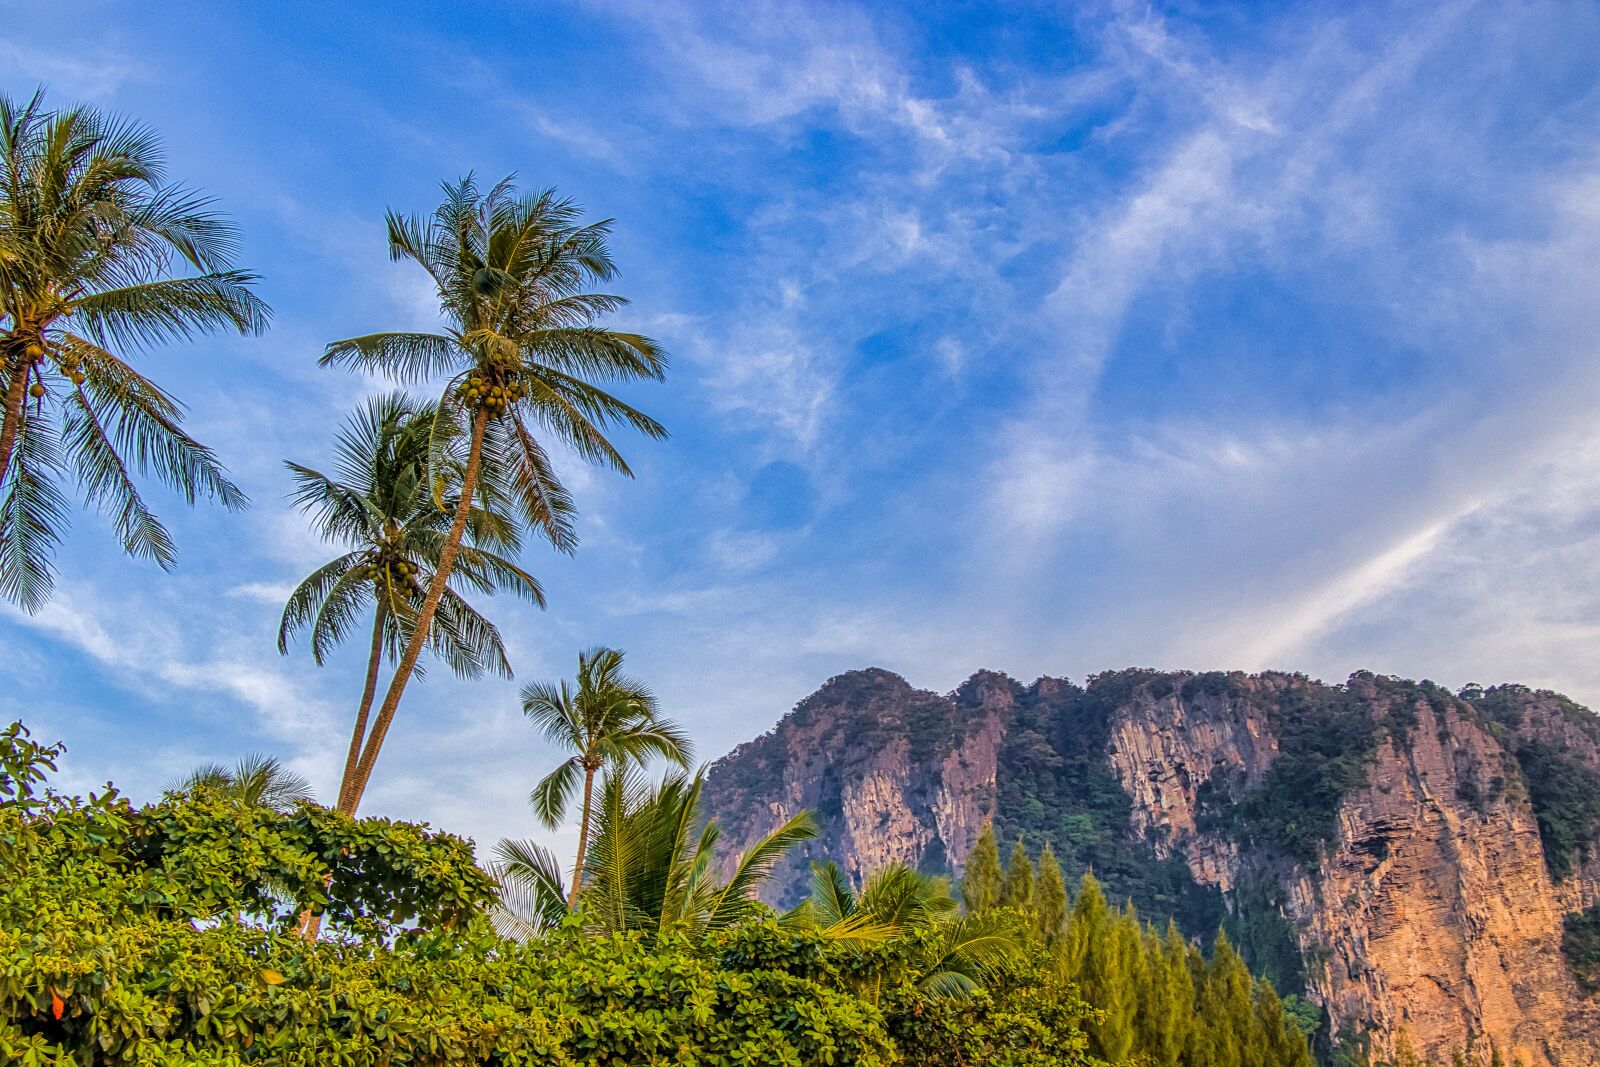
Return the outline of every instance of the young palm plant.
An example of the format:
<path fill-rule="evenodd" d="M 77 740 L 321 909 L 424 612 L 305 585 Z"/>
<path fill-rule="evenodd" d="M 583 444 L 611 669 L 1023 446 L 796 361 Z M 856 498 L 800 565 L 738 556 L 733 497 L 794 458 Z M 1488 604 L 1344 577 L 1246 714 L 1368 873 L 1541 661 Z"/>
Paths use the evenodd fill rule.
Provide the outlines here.
<path fill-rule="evenodd" d="M 556 684 L 533 683 L 522 689 L 523 712 L 544 731 L 547 739 L 573 753 L 535 787 L 529 799 L 536 816 L 547 829 L 556 829 L 565 819 L 575 794 L 581 794 L 579 839 L 568 903 L 574 904 L 583 879 L 583 864 L 587 850 L 595 776 L 606 766 L 644 765 L 654 756 L 686 768 L 692 752 L 691 743 L 675 723 L 657 718 L 657 700 L 644 684 L 622 673 L 623 652 L 597 647 L 580 653 L 575 688 L 563 680 Z"/>
<path fill-rule="evenodd" d="M 932 996 L 963 997 L 975 992 L 993 969 L 1017 957 L 1024 947 L 1013 916 L 993 911 L 961 916 L 947 878 L 929 876 L 903 864 L 892 864 L 868 876 L 858 894 L 835 862 L 813 863 L 810 899 L 784 917 L 792 924 L 814 928 L 840 941 L 872 943 L 923 931 L 931 933 L 917 962 L 916 982 L 922 990 Z"/>
<path fill-rule="evenodd" d="M 720 878 L 716 849 L 721 833 L 715 821 L 702 821 L 700 775 L 673 774 L 653 785 L 631 768 L 613 766 L 606 772 L 595 807 L 578 906 L 598 930 L 608 933 L 638 932 L 648 935 L 675 933 L 696 938 L 752 918 L 766 909 L 755 895 L 785 853 L 817 832 L 809 812 L 800 812 L 753 845 L 735 861 L 727 878 Z M 503 885 L 505 910 L 511 914 L 500 929 L 526 935 L 549 927 L 570 912 L 569 901 L 561 899 L 560 874 L 550 853 L 528 842 L 501 841 L 494 870 Z"/>
<path fill-rule="evenodd" d="M 599 320 L 626 303 L 621 297 L 588 291 L 616 274 L 608 247 L 609 221 L 583 224 L 578 208 L 551 192 L 519 195 L 508 179 L 482 194 L 470 176 L 445 188 L 445 201 L 430 217 L 387 215 L 391 258 L 412 260 L 426 270 L 438 291 L 444 321 L 440 332 L 384 332 L 330 343 L 321 362 L 384 373 L 404 383 L 447 377 L 438 411 L 441 423 L 464 422 L 468 440 L 460 495 L 436 566 L 358 766 L 354 786 L 340 806 L 354 812 L 433 621 L 468 525 L 470 502 L 485 471 L 502 472 L 514 492 L 520 520 L 564 552 L 575 548 L 572 504 L 535 429 L 569 447 L 584 459 L 632 474 L 606 434 L 615 426 L 627 426 L 655 439 L 666 436 L 662 425 L 602 388 L 605 383 L 664 378 L 665 355 L 650 338 L 602 327 Z M 435 503 L 443 510 L 447 506 L 434 471 Z"/>
<path fill-rule="evenodd" d="M 276 758 L 257 753 L 244 757 L 232 769 L 215 763 L 203 765 L 167 789 L 168 793 L 212 792 L 249 806 L 267 807 L 282 812 L 292 811 L 299 803 L 313 801 L 313 796 L 308 781 L 302 776 L 283 767 Z"/>
<path fill-rule="evenodd" d="M 349 418 L 338 436 L 333 477 L 289 461 L 296 482 L 295 505 L 310 516 L 319 535 L 347 550 L 309 574 L 290 595 L 280 622 L 279 649 L 285 654 L 295 633 L 310 629 L 312 657 L 319 665 L 371 611 L 371 640 L 367 668 L 341 783 L 340 804 L 348 797 L 363 748 L 382 662 L 395 660 L 415 632 L 430 575 L 437 572 L 450 522 L 449 514 L 435 506 L 429 475 L 431 450 L 437 450 L 434 467 L 451 487 L 461 484 L 462 435 L 443 434 L 434 408 L 397 393 L 374 398 Z M 539 582 L 499 552 L 517 553 L 522 539 L 516 522 L 509 518 L 505 487 L 493 476 L 480 479 L 452 576 L 454 582 L 486 595 L 506 588 L 543 606 Z M 447 583 L 427 638 L 432 651 L 460 677 L 471 678 L 490 670 L 506 678 L 511 676 L 498 630 Z"/>
<path fill-rule="evenodd" d="M 84 107 L 48 112 L 39 92 L 24 103 L 0 94 L 0 462 L 0 596 L 32 613 L 44 605 L 55 586 L 54 551 L 68 524 L 69 508 L 61 482 L 73 477 L 89 502 L 109 516 L 126 552 L 169 569 L 175 562 L 174 543 L 135 485 L 134 473 L 153 475 L 193 504 L 201 496 L 238 510 L 248 503 L 209 449 L 182 431 L 180 403 L 116 354 L 226 328 L 248 335 L 265 329 L 269 309 L 250 291 L 254 276 L 232 266 L 236 232 L 201 196 L 162 181 L 160 144 L 148 129 Z M 174 268 L 186 265 L 200 273 L 173 277 Z"/>

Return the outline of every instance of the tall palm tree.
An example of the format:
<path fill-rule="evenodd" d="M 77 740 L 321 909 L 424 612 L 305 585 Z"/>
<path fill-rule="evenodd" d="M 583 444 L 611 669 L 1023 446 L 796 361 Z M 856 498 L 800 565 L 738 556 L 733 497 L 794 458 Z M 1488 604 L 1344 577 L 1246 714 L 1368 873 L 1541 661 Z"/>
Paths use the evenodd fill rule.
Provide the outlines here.
<path fill-rule="evenodd" d="M 216 764 L 204 764 L 167 789 L 169 793 L 215 792 L 245 805 L 266 807 L 287 813 L 301 803 L 312 801 L 313 797 L 308 781 L 302 776 L 283 767 L 276 758 L 257 753 L 246 756 L 231 768 Z"/>
<path fill-rule="evenodd" d="M 518 195 L 509 178 L 482 194 L 471 177 L 444 186 L 445 200 L 430 217 L 387 215 L 391 258 L 412 260 L 426 270 L 438 291 L 444 321 L 440 332 L 384 332 L 330 343 L 321 361 L 384 373 L 404 383 L 448 377 L 439 407 L 441 423 L 461 418 L 468 427 L 466 459 L 454 517 L 411 633 L 376 717 L 351 790 L 340 806 L 354 812 L 431 626 L 469 520 L 469 502 L 485 469 L 504 471 L 514 491 L 523 523 L 546 536 L 559 551 L 574 550 L 573 505 L 534 429 L 543 431 L 587 460 L 632 473 L 606 435 L 614 425 L 628 426 L 654 439 L 666 436 L 662 425 L 596 384 L 665 377 L 665 354 L 645 336 L 602 328 L 599 320 L 626 303 L 621 297 L 587 291 L 616 273 L 608 248 L 609 220 L 583 225 L 578 207 L 551 192 Z M 446 508 L 435 477 L 435 503 Z"/>
<path fill-rule="evenodd" d="M 799 812 L 741 854 L 726 880 L 718 877 L 717 845 L 721 835 L 716 821 L 704 821 L 701 809 L 702 776 L 675 774 L 653 785 L 628 767 L 611 767 L 603 780 L 584 864 L 585 878 L 578 898 L 587 917 L 603 932 L 677 933 L 697 938 L 753 917 L 766 909 L 755 895 L 782 857 L 798 843 L 816 836 L 810 812 Z M 526 842 L 501 841 L 494 870 L 508 892 L 504 900 L 511 915 L 500 928 L 524 936 L 548 927 L 570 911 L 571 904 L 560 899 L 560 875 L 549 852 Z"/>
<path fill-rule="evenodd" d="M 152 474 L 193 504 L 201 496 L 238 510 L 249 503 L 209 450 L 182 431 L 180 404 L 116 353 L 226 328 L 248 335 L 264 330 L 270 311 L 249 289 L 255 276 L 232 267 L 237 233 L 201 196 L 162 180 L 160 145 L 150 130 L 87 107 L 46 111 L 41 91 L 24 103 L 0 94 L 0 452 L 0 596 L 33 613 L 47 601 L 54 587 L 53 553 L 68 524 L 69 509 L 61 481 L 75 477 L 87 501 L 109 515 L 126 552 L 170 569 L 176 550 L 167 530 L 144 503 L 133 474 Z M 200 273 L 173 277 L 173 268 L 185 265 Z"/>
<path fill-rule="evenodd" d="M 319 666 L 370 608 L 372 636 L 364 685 L 341 782 L 341 802 L 350 790 L 363 746 L 382 661 L 396 660 L 415 629 L 429 574 L 437 569 L 451 518 L 434 504 L 429 477 L 430 447 L 442 447 L 438 468 L 454 486 L 460 483 L 462 436 L 441 437 L 435 410 L 397 393 L 374 398 L 349 418 L 338 436 L 333 477 L 289 461 L 296 483 L 295 504 L 312 517 L 317 533 L 347 550 L 315 570 L 290 595 L 282 616 L 278 640 L 280 652 L 287 653 L 294 633 L 310 628 L 312 655 Z M 496 477 L 481 478 L 452 579 L 486 595 L 506 588 L 543 606 L 543 593 L 537 580 L 495 550 L 514 553 L 522 546 L 517 524 L 508 515 L 505 488 Z M 459 677 L 470 678 L 489 670 L 508 678 L 511 674 L 498 630 L 447 583 L 429 637 L 430 647 Z"/>
<path fill-rule="evenodd" d="M 644 684 L 621 673 L 624 653 L 607 647 L 580 652 L 575 688 L 563 680 L 556 684 L 532 683 L 522 689 L 523 712 L 544 731 L 550 741 L 571 751 L 572 755 L 536 785 L 529 799 L 536 816 L 548 829 L 556 829 L 565 818 L 575 794 L 582 793 L 577 852 L 568 904 L 574 903 L 583 879 L 583 865 L 587 850 L 595 776 L 605 766 L 642 765 L 655 756 L 686 768 L 692 752 L 690 741 L 675 723 L 657 718 L 657 700 Z"/>

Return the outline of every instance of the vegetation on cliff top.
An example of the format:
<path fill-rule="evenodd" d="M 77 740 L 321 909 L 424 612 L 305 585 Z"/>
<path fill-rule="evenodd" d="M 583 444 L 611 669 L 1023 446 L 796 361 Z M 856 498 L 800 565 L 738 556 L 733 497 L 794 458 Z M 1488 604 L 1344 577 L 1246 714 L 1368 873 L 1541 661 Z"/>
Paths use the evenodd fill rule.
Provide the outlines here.
<path fill-rule="evenodd" d="M 1517 685 L 1503 685 L 1484 690 L 1471 686 L 1462 694 L 1493 723 L 1503 727 L 1498 736 L 1513 753 L 1538 823 L 1546 864 L 1553 879 L 1561 880 L 1593 855 L 1596 840 L 1600 840 L 1600 765 L 1580 752 L 1566 735 L 1568 729 L 1600 746 L 1600 717 L 1562 696 Z M 1534 722 L 1536 710 L 1542 721 Z"/>

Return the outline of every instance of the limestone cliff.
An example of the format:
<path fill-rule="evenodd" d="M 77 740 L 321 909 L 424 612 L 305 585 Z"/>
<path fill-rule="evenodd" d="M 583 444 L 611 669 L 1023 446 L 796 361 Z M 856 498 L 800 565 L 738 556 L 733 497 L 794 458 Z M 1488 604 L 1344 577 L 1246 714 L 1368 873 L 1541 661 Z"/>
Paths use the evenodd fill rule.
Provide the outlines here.
<path fill-rule="evenodd" d="M 1583 799 L 1600 781 L 1600 719 L 1562 698 L 1512 687 L 1453 695 L 1435 686 L 1360 674 L 1338 687 L 1291 675 L 1112 673 L 1081 687 L 1052 678 L 1024 687 L 1001 675 L 982 672 L 949 696 L 918 690 L 889 672 L 874 669 L 834 678 L 768 734 L 716 763 L 707 785 L 707 801 L 736 847 L 803 806 L 817 812 L 822 838 L 779 874 L 777 899 L 798 899 L 809 859 L 831 855 L 855 873 L 897 860 L 932 869 L 958 869 L 985 820 L 1036 848 L 1048 839 L 1072 876 L 1091 867 L 1113 893 L 1131 896 L 1148 917 L 1174 916 L 1195 936 L 1226 923 L 1256 967 L 1326 1008 L 1328 1042 L 1367 1026 L 1375 1049 L 1388 1053 L 1400 1043 L 1446 1062 L 1458 1050 L 1486 1059 L 1490 1045 L 1532 1067 L 1600 1063 L 1600 999 L 1582 995 L 1562 956 L 1565 917 L 1600 901 L 1600 798 Z"/>

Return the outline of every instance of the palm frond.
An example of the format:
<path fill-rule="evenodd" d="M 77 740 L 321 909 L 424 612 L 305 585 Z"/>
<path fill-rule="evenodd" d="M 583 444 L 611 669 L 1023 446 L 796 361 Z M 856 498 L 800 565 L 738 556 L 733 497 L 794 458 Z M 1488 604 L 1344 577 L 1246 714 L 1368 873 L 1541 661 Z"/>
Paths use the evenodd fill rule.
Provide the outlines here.
<path fill-rule="evenodd" d="M 364 558 L 363 553 L 353 552 L 338 556 L 311 573 L 292 591 L 281 616 L 278 638 L 279 653 L 287 654 L 292 636 L 316 620 L 334 585 L 351 569 L 361 564 Z M 313 654 L 319 666 L 324 662 L 314 647 Z"/>
<path fill-rule="evenodd" d="M 329 343 L 319 361 L 320 366 L 349 366 L 368 372 L 381 372 L 404 384 L 420 382 L 452 370 L 462 356 L 455 339 L 443 335 L 413 332 L 384 332 L 353 337 Z"/>
<path fill-rule="evenodd" d="M 452 572 L 452 579 L 458 576 L 483 592 L 491 593 L 497 590 L 508 589 L 518 596 L 544 608 L 546 604 L 543 588 L 536 578 L 512 562 L 494 553 L 463 545 L 458 552 L 456 567 Z"/>
<path fill-rule="evenodd" d="M 0 596 L 33 615 L 49 600 L 55 581 L 54 552 L 69 519 L 68 502 L 55 484 L 63 459 L 59 441 L 49 420 L 29 416 L 25 411 L 19 424 L 15 448 L 4 486 L 0 486 Z"/>
<path fill-rule="evenodd" d="M 794 847 L 817 836 L 816 823 L 809 812 L 803 811 L 796 814 L 754 844 L 740 857 L 731 876 L 716 897 L 707 920 L 711 929 L 727 925 L 743 917 L 754 898 L 756 888 L 770 876 L 772 869 Z"/>
<path fill-rule="evenodd" d="M 321 666 L 335 647 L 342 643 L 356 628 L 358 621 L 374 595 L 372 583 L 364 577 L 358 577 L 353 565 L 340 572 L 327 587 L 311 623 L 311 645 L 314 661 Z"/>
<path fill-rule="evenodd" d="M 75 403 L 68 406 L 64 421 L 64 445 L 74 459 L 78 477 L 87 501 L 111 515 L 117 534 L 129 555 L 152 559 L 165 570 L 170 570 L 176 563 L 176 548 L 167 530 L 145 504 L 115 447 L 108 438 L 91 401 L 82 388 L 76 388 L 71 395 Z"/>
<path fill-rule="evenodd" d="M 499 903 L 491 914 L 491 920 L 502 935 L 517 940 L 530 940 L 560 923 L 568 913 L 563 875 L 557 860 L 549 849 L 528 840 L 502 839 L 495 847 L 488 869 L 500 884 Z"/>
<path fill-rule="evenodd" d="M 176 405 L 170 397 L 110 353 L 79 336 L 68 334 L 67 338 L 85 376 L 84 391 L 101 418 L 119 455 L 130 459 L 142 473 L 152 473 L 192 505 L 202 496 L 215 500 L 232 511 L 248 507 L 248 498 L 228 477 L 212 451 L 184 433 L 175 420 Z"/>
<path fill-rule="evenodd" d="M 514 437 L 495 453 L 507 459 L 502 465 L 509 467 L 511 485 L 523 518 L 528 526 L 538 531 L 559 551 L 570 554 L 576 550 L 577 539 L 574 523 L 576 508 L 570 494 L 557 476 L 546 452 L 527 429 L 520 416 L 514 413 L 509 421 Z"/>
<path fill-rule="evenodd" d="M 265 329 L 270 316 L 266 304 L 249 289 L 257 276 L 240 270 L 193 277 L 149 281 L 94 293 L 76 300 L 71 318 L 82 323 L 83 331 L 99 345 L 145 346 L 173 340 L 184 340 L 222 328 L 232 328 L 243 334 L 258 334 Z"/>
<path fill-rule="evenodd" d="M 429 637 L 434 654 L 446 662 L 460 678 L 474 678 L 488 669 L 504 679 L 513 677 L 500 634 L 492 623 L 468 604 L 460 595 L 447 587 L 442 595 Z"/>
<path fill-rule="evenodd" d="M 574 758 L 564 761 L 537 783 L 530 794 L 529 801 L 536 817 L 542 825 L 551 830 L 558 828 L 564 820 L 579 790 L 583 777 L 583 768 Z"/>
<path fill-rule="evenodd" d="M 831 861 L 815 862 L 811 865 L 809 901 L 820 925 L 830 925 L 838 923 L 852 916 L 856 907 L 855 892 L 837 862 Z"/>
<path fill-rule="evenodd" d="M 293 506 L 311 516 L 315 527 L 325 538 L 351 544 L 371 543 L 377 533 L 382 517 L 359 490 L 335 481 L 318 471 L 291 461 L 285 461 L 285 466 L 294 474 L 295 488 L 290 497 Z"/>

